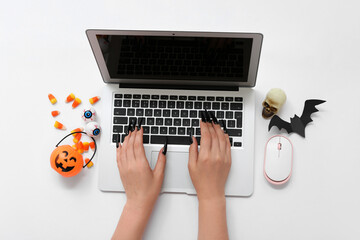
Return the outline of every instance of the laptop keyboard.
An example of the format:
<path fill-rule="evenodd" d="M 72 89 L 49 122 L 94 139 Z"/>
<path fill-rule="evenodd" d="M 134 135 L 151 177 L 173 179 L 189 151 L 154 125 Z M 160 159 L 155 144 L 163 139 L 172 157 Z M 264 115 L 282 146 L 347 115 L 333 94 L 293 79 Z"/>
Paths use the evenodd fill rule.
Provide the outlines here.
<path fill-rule="evenodd" d="M 113 128 L 112 131 L 112 142 L 115 142 L 119 133 L 121 136 L 121 142 L 123 142 L 125 137 L 128 133 L 128 128 L 129 124 L 134 123 L 138 124 L 141 120 L 144 132 L 143 139 L 143 144 L 164 144 L 166 136 L 168 140 L 168 144 L 189 145 L 189 137 L 190 133 L 196 137 L 198 144 L 200 144 L 201 138 L 200 125 L 201 113 L 205 108 L 209 113 L 211 112 L 216 116 L 221 126 L 225 123 L 232 147 L 241 147 L 243 110 L 243 97 L 201 96 L 169 95 L 131 94 L 114 94 Z"/>

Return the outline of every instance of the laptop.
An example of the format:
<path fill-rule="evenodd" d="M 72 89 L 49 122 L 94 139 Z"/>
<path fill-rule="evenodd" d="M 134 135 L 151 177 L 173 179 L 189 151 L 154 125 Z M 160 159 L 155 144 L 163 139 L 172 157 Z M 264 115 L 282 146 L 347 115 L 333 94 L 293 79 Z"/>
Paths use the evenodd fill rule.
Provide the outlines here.
<path fill-rule="evenodd" d="M 168 141 L 167 158 L 162 192 L 196 194 L 188 172 L 189 132 L 193 134 L 200 144 L 201 138 L 200 123 L 201 113 L 205 109 L 213 114 L 226 125 L 230 137 L 232 162 L 225 189 L 226 196 L 251 196 L 254 188 L 253 172 L 254 158 L 254 123 L 255 95 L 251 87 L 255 87 L 263 36 L 257 33 L 204 32 L 116 30 L 87 30 L 86 33 L 102 77 L 106 84 L 102 96 L 101 122 L 102 134 L 99 146 L 99 189 L 103 191 L 115 191 L 124 192 L 116 162 L 116 138 L 119 133 L 122 142 L 127 133 L 129 123 L 143 121 L 145 153 L 151 168 L 155 166 L 159 151 L 163 146 L 167 137 Z"/>

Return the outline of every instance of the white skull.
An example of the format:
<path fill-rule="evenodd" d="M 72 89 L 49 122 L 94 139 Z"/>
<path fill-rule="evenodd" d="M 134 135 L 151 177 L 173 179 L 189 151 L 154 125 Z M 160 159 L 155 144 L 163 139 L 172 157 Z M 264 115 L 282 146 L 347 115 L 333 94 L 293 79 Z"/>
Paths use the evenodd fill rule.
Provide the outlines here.
<path fill-rule="evenodd" d="M 285 102 L 286 100 L 286 96 L 285 92 L 281 89 L 277 88 L 273 88 L 267 93 L 266 98 L 263 102 L 262 104 L 263 106 L 262 116 L 265 118 L 269 118 L 271 117 L 278 112 L 281 107 Z"/>

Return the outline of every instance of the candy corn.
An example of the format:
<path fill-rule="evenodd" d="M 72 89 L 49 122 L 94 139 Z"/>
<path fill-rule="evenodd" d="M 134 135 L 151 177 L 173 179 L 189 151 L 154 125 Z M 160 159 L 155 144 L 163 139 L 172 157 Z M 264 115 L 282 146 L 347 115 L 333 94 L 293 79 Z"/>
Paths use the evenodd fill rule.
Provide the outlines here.
<path fill-rule="evenodd" d="M 61 113 L 58 111 L 52 111 L 51 114 L 54 118 L 55 117 Z"/>
<path fill-rule="evenodd" d="M 92 150 L 96 149 L 95 148 L 95 143 L 94 142 L 90 142 L 89 145 Z"/>
<path fill-rule="evenodd" d="M 83 142 L 83 145 L 84 151 L 88 151 L 89 149 L 89 142 Z"/>
<path fill-rule="evenodd" d="M 51 103 L 54 104 L 58 101 L 57 100 L 52 94 L 48 94 L 48 97 Z"/>
<path fill-rule="evenodd" d="M 55 121 L 54 127 L 58 129 L 65 130 L 66 130 L 66 127 L 61 123 L 57 121 Z"/>
<path fill-rule="evenodd" d="M 73 134 L 74 136 L 73 141 L 74 143 L 78 143 L 80 140 L 82 136 L 82 134 L 80 133 L 76 133 L 78 134 Z"/>
<path fill-rule="evenodd" d="M 94 165 L 92 161 L 86 166 L 89 168 L 90 168 Z M 85 163 L 87 164 L 90 160 L 91 159 L 85 158 Z"/>
<path fill-rule="evenodd" d="M 81 155 L 84 151 L 84 149 L 83 144 L 80 140 L 76 145 L 77 150 Z"/>
<path fill-rule="evenodd" d="M 99 96 L 95 96 L 95 97 L 89 99 L 89 102 L 92 104 L 94 104 L 101 99 L 100 98 Z"/>
<path fill-rule="evenodd" d="M 77 128 L 71 131 L 71 133 L 77 132 L 81 132 L 85 129 L 82 127 L 78 128 Z M 76 135 L 75 133 L 74 136 Z"/>
<path fill-rule="evenodd" d="M 72 105 L 72 108 L 76 108 L 81 102 L 82 101 L 78 98 L 75 98 L 75 99 Z"/>
<path fill-rule="evenodd" d="M 65 101 L 67 103 L 68 103 L 74 100 L 75 99 L 75 95 L 72 93 L 68 95 Z"/>
<path fill-rule="evenodd" d="M 77 146 L 75 144 L 73 145 L 71 146 L 76 150 L 77 150 Z"/>

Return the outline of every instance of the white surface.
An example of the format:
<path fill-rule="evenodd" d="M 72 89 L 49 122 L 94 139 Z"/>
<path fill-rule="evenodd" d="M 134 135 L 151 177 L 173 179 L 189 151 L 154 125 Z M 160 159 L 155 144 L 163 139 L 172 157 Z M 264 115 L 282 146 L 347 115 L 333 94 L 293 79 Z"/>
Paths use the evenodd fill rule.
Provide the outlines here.
<path fill-rule="evenodd" d="M 284 181 L 291 173 L 292 162 L 293 152 L 292 146 L 288 139 L 285 138 L 285 137 L 277 136 L 272 138 L 266 143 L 265 155 L 264 166 L 266 175 L 272 180 L 277 182 Z M 278 145 L 281 144 L 281 146 Z"/>
<path fill-rule="evenodd" d="M 70 129 L 83 125 L 83 120 L 79 117 L 89 98 L 98 95 L 103 84 L 84 32 L 88 28 L 147 29 L 201 30 L 214 31 L 249 31 L 264 33 L 264 41 L 256 89 L 255 171 L 254 194 L 249 198 L 227 198 L 227 215 L 230 239 L 358 239 L 360 229 L 358 225 L 360 196 L 359 183 L 360 165 L 359 154 L 360 112 L 358 106 L 360 39 L 360 28 L 359 1 L 348 1 L 266 1 L 172 1 L 164 0 L 142 1 L 96 1 L 3 1 L 0 10 L 0 82 L 1 136 L 0 141 L 0 239 L 110 239 L 126 199 L 124 194 L 114 193 L 103 193 L 97 189 L 98 165 L 95 158 L 93 169 L 85 169 L 75 178 L 63 179 L 50 168 L 49 159 L 51 151 L 65 133 L 54 129 L 51 110 L 58 109 L 62 112 L 57 118 Z M 301 114 L 305 100 L 311 98 L 326 99 L 326 103 L 318 106 L 319 111 L 313 115 L 314 121 L 306 127 L 306 139 L 294 134 L 289 136 L 294 145 L 294 170 L 290 181 L 283 187 L 273 187 L 263 177 L 263 155 L 266 141 L 278 132 L 274 129 L 267 133 L 268 121 L 261 118 L 261 104 L 268 90 L 277 86 L 285 90 L 288 98 L 280 113 L 280 117 L 289 119 L 294 113 Z M 159 198 L 145 233 L 144 239 L 197 239 L 197 202 L 195 197 L 178 194 L 163 194 Z M 63 101 L 71 91 L 84 102 L 75 110 Z M 50 91 L 59 100 L 56 106 L 52 106 L 46 97 Z"/>
<path fill-rule="evenodd" d="M 248 88 L 243 88 L 238 91 L 228 92 L 226 96 L 241 96 L 244 98 L 243 107 L 244 108 L 243 115 L 243 135 L 235 140 L 242 142 L 244 147 L 232 150 L 232 167 L 229 173 L 228 180 L 225 187 L 225 194 L 228 196 L 250 196 L 253 192 L 253 165 L 254 147 L 254 143 L 255 91 Z M 100 163 L 99 170 L 99 188 L 104 191 L 125 191 L 120 181 L 117 181 L 120 177 L 116 162 L 116 156 L 114 153 L 115 143 L 112 143 L 112 128 L 111 124 L 113 121 L 113 91 L 120 93 L 126 93 L 137 94 L 144 93 L 144 89 L 119 89 L 118 85 L 111 85 L 103 87 L 102 102 L 102 138 L 99 144 L 99 159 Z M 172 94 L 177 95 L 191 95 L 196 96 L 205 95 L 204 92 L 192 90 L 175 90 L 153 89 L 145 89 L 146 93 L 151 94 L 168 95 Z M 185 192 L 191 194 L 195 194 L 195 188 L 186 188 L 185 185 L 181 188 L 167 188 L 168 184 L 166 182 L 167 178 L 162 188 L 162 192 Z M 150 160 L 152 151 L 158 152 L 164 146 L 162 144 L 144 146 L 147 159 Z M 190 146 L 182 145 L 173 145 L 169 144 L 168 151 L 188 152 Z M 218 96 L 225 96 L 223 91 L 206 91 L 209 95 Z M 173 155 L 170 155 L 167 158 L 171 163 Z M 174 175 L 172 177 L 177 178 Z M 181 181 L 181 179 L 175 181 Z"/>

